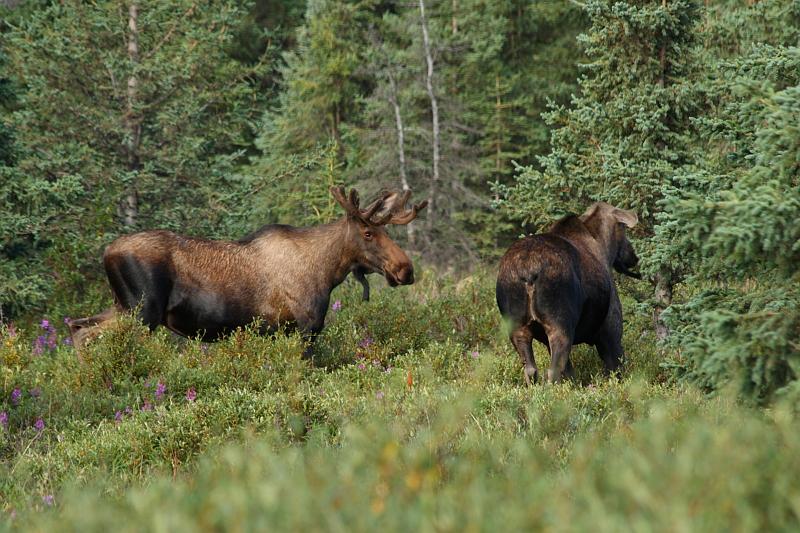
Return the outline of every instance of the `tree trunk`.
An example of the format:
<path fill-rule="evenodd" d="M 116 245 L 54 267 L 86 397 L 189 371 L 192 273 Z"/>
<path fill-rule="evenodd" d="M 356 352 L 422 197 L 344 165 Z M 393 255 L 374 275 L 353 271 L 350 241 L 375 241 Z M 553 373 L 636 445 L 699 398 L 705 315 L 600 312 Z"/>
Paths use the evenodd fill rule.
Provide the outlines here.
<path fill-rule="evenodd" d="M 387 73 L 390 84 L 390 90 L 389 99 L 394 111 L 397 134 L 398 155 L 401 184 L 404 191 L 410 189 L 407 177 L 405 151 L 405 142 L 404 129 L 399 101 L 397 84 L 391 69 L 391 65 L 387 65 Z M 409 244 L 412 248 L 415 243 L 414 221 L 406 225 Z"/>
<path fill-rule="evenodd" d="M 132 0 L 129 6 L 129 17 L 128 26 L 129 32 L 127 49 L 131 72 L 127 84 L 127 109 L 125 119 L 128 134 L 125 147 L 128 161 L 128 171 L 135 176 L 140 167 L 139 150 L 141 139 L 141 118 L 137 116 L 136 105 L 138 94 L 138 83 L 137 70 L 139 62 L 138 17 L 138 0 Z M 139 213 L 137 185 L 135 180 L 128 184 L 128 188 L 120 203 L 119 211 L 124 225 L 128 227 L 135 226 Z"/>
<path fill-rule="evenodd" d="M 432 123 L 432 148 L 433 154 L 432 173 L 428 202 L 428 228 L 434 227 L 438 207 L 438 191 L 440 179 L 439 171 L 440 155 L 439 151 L 440 143 L 440 134 L 438 104 L 433 82 L 434 72 L 434 65 L 425 12 L 424 0 L 419 0 L 420 16 L 421 27 L 423 36 L 423 45 L 427 67 L 426 74 L 426 88 L 431 103 Z"/>
<path fill-rule="evenodd" d="M 673 291 L 673 283 L 671 274 L 663 270 L 656 274 L 655 280 L 656 282 L 654 296 L 655 301 L 654 316 L 654 323 L 657 340 L 662 341 L 666 339 L 669 335 L 669 331 L 661 316 L 663 311 L 672 303 Z"/>

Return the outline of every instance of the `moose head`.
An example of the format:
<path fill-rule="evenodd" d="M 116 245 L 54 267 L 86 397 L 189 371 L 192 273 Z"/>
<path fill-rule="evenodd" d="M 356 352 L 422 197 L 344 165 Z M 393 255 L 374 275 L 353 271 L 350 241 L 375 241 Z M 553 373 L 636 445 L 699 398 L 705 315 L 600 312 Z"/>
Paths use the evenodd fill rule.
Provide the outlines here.
<path fill-rule="evenodd" d="M 408 224 L 416 218 L 419 212 L 427 206 L 427 200 L 406 209 L 411 192 L 385 192 L 365 208 L 361 209 L 358 192 L 353 188 L 347 196 L 343 187 L 332 187 L 330 190 L 333 197 L 345 211 L 347 216 L 349 248 L 362 271 L 382 273 L 391 286 L 412 284 L 414 280 L 413 266 L 408 256 L 389 236 L 385 228 L 388 224 L 401 225 Z"/>

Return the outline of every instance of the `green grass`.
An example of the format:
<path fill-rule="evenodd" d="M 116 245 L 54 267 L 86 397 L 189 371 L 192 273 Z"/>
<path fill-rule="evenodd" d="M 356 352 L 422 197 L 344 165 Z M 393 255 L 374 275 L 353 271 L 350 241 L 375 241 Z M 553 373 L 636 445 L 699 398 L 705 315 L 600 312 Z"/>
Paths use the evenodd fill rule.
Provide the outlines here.
<path fill-rule="evenodd" d="M 246 330 L 214 345 L 175 339 L 163 331 L 152 334 L 130 319 L 104 334 L 79 359 L 67 345 L 34 357 L 30 348 L 37 326 L 12 338 L 4 332 L 0 349 L 0 410 L 8 413 L 8 427 L 0 432 L 0 528 L 44 530 L 180 530 L 216 529 L 465 531 L 543 528 L 554 530 L 792 530 L 800 523 L 800 440 L 796 415 L 788 409 L 750 410 L 723 396 L 712 398 L 673 382 L 648 331 L 649 320 L 626 298 L 626 373 L 620 381 L 600 378 L 601 364 L 591 349 L 575 350 L 576 381 L 556 386 L 523 387 L 520 364 L 504 333 L 494 304 L 492 275 L 486 273 L 458 281 L 427 272 L 416 286 L 374 291 L 373 302 L 359 302 L 360 287 L 346 284 L 334 292 L 343 309 L 329 314 L 327 327 L 316 346 L 313 364 L 300 358 L 304 348 L 298 336 L 259 337 Z M 547 367 L 547 352 L 537 346 L 537 364 Z M 10 400 L 15 388 L 22 393 L 16 406 Z M 40 432 L 34 425 L 39 417 L 46 424 Z"/>

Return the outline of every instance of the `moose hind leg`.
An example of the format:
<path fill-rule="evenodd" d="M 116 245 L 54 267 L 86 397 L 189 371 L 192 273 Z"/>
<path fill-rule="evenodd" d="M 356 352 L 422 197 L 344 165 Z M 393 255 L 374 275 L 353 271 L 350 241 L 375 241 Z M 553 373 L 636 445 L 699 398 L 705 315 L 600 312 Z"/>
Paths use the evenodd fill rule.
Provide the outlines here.
<path fill-rule="evenodd" d="M 538 379 L 538 370 L 533 356 L 532 343 L 533 337 L 532 333 L 526 324 L 515 329 L 511 334 L 510 339 L 514 347 L 518 353 L 523 364 L 524 376 L 526 385 L 530 386 L 532 383 L 536 383 Z"/>
<path fill-rule="evenodd" d="M 164 322 L 167 303 L 171 286 L 167 269 L 158 265 L 151 265 L 142 263 L 130 256 L 106 265 L 106 269 L 115 298 L 121 307 L 126 310 L 132 310 L 139 307 L 139 318 L 152 330 Z"/>
<path fill-rule="evenodd" d="M 571 372 L 570 354 L 572 346 L 572 342 L 568 335 L 560 331 L 556 331 L 548 333 L 548 340 L 551 357 L 551 364 L 548 373 L 548 381 L 552 383 L 556 383 L 560 382 L 566 370 L 568 376 Z"/>

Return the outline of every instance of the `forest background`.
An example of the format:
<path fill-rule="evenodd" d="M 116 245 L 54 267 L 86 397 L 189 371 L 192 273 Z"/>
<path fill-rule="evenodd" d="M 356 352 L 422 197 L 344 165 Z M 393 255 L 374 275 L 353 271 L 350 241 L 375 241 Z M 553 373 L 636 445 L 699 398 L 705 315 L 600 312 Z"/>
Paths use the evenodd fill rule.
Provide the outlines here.
<path fill-rule="evenodd" d="M 404 2 L 368 0 L 0 0 L 0 531 L 283 530 L 797 531 L 800 523 L 800 272 L 800 0 L 411 0 Z M 388 230 L 414 258 L 417 283 L 392 290 L 376 275 L 369 303 L 354 282 L 337 287 L 311 362 L 299 335 L 260 336 L 249 327 L 211 345 L 148 329 L 125 316 L 76 355 L 62 319 L 94 314 L 112 303 L 100 259 L 104 246 L 121 234 L 158 227 L 210 238 L 238 238 L 267 223 L 318 224 L 342 216 L 327 190 L 333 183 L 357 187 L 366 198 L 385 188 L 409 188 L 431 204 L 413 224 Z M 599 199 L 637 211 L 641 222 L 632 232 L 644 280 L 615 276 L 624 309 L 625 371 L 618 377 L 604 376 L 594 349 L 580 345 L 571 352 L 577 376 L 566 383 L 527 387 L 493 299 L 497 261 L 511 242 Z M 535 356 L 541 368 L 549 364 L 547 350 L 537 343 Z"/>
<path fill-rule="evenodd" d="M 385 188 L 409 188 L 430 202 L 426 216 L 395 235 L 424 265 L 461 272 L 493 265 L 512 240 L 599 199 L 637 211 L 642 222 L 633 235 L 648 281 L 630 290 L 637 304 L 652 316 L 659 345 L 681 354 L 675 374 L 710 390 L 732 382 L 743 396 L 761 404 L 779 395 L 797 396 L 800 359 L 800 242 L 800 0 L 617 1 L 421 0 L 417 2 L 302 0 L 230 1 L 3 1 L 0 15 L 0 311 L 4 322 L 49 312 L 74 315 L 96 312 L 108 296 L 99 259 L 104 246 L 120 234 L 155 227 L 214 238 L 237 238 L 266 223 L 316 224 L 340 215 L 327 189 L 342 182 L 370 196 Z"/>

